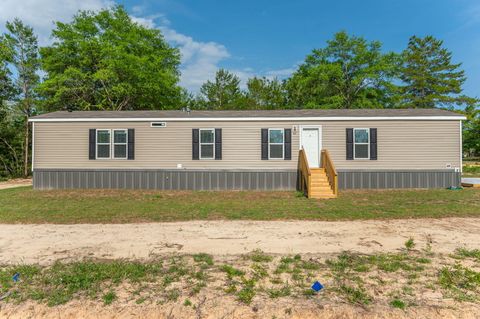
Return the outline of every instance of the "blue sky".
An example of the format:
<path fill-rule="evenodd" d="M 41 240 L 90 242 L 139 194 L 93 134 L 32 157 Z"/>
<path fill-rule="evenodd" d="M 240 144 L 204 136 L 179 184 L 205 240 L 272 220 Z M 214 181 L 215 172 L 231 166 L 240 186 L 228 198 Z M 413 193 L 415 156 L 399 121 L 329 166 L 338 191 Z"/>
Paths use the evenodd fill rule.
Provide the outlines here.
<path fill-rule="evenodd" d="M 203 82 L 212 78 L 218 68 L 223 67 L 236 73 L 243 81 L 252 76 L 277 76 L 281 78 L 288 76 L 313 48 L 320 48 L 336 32 L 341 30 L 373 40 L 381 40 L 385 51 L 402 51 L 411 35 L 425 36 L 430 34 L 444 41 L 447 48 L 452 51 L 455 62 L 462 62 L 468 78 L 464 88 L 467 95 L 480 97 L 480 1 L 470 0 L 417 0 L 309 1 L 305 0 L 287 1 L 246 0 L 238 1 L 219 1 L 205 0 L 201 1 L 145 0 L 141 1 L 123 0 L 65 0 L 61 2 L 54 0 L 3 0 L 0 4 L 0 25 L 18 15 L 38 31 L 41 43 L 48 43 L 53 20 L 68 21 L 77 9 L 90 9 L 94 10 L 117 3 L 122 4 L 139 23 L 162 29 L 166 38 L 171 44 L 179 47 L 182 53 L 182 84 L 194 92 Z"/>

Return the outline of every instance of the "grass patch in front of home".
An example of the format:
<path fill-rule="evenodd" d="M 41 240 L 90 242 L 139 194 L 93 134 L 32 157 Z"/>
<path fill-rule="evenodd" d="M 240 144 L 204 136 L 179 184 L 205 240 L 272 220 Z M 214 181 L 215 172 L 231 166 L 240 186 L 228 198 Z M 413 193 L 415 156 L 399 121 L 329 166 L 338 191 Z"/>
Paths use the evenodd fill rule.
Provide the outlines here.
<path fill-rule="evenodd" d="M 0 296 L 6 295 L 4 302 L 20 303 L 31 300 L 51 306 L 61 305 L 73 301 L 92 300 L 104 305 L 132 303 L 139 304 L 177 304 L 195 308 L 196 301 L 200 301 L 200 291 L 206 294 L 213 293 L 221 298 L 232 298 L 240 304 L 260 304 L 266 300 L 290 298 L 288 302 L 296 302 L 301 298 L 308 300 L 315 299 L 333 303 L 345 303 L 367 307 L 377 304 L 402 309 L 432 302 L 427 292 L 440 292 L 443 298 L 453 298 L 459 302 L 478 302 L 480 298 L 480 273 L 469 265 L 475 257 L 468 254 L 461 261 L 453 255 L 447 256 L 437 254 L 427 263 L 427 252 L 420 250 L 410 251 L 404 250 L 396 253 L 356 254 L 348 252 L 330 256 L 273 255 L 262 253 L 262 261 L 255 261 L 250 258 L 259 251 L 235 257 L 230 256 L 220 261 L 207 254 L 163 256 L 147 262 L 119 260 L 108 261 L 90 260 L 63 263 L 59 262 L 49 266 L 29 265 L 7 265 L 0 267 Z M 317 279 L 325 286 L 320 292 L 315 292 L 310 288 Z M 12 275 L 20 273 L 18 282 L 12 281 Z M 432 301 L 437 304 L 437 296 Z"/>
<path fill-rule="evenodd" d="M 440 217 L 455 216 L 455 217 L 480 216 L 480 189 L 468 189 L 457 191 L 443 189 L 421 190 L 343 191 L 337 199 L 325 200 L 315 200 L 296 196 L 296 192 L 220 191 L 216 192 L 202 191 L 155 191 L 133 190 L 56 190 L 44 191 L 34 190 L 29 186 L 10 189 L 0 190 L 0 223 L 56 223 L 60 224 L 91 223 L 165 222 L 195 220 L 283 220 L 338 220 Z"/>

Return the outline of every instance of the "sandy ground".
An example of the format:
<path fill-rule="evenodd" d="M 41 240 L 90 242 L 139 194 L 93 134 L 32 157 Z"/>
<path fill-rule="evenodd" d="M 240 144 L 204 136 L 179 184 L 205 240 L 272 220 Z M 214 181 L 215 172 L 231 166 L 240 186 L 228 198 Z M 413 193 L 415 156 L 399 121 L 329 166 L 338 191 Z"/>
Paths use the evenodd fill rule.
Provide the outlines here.
<path fill-rule="evenodd" d="M 14 179 L 3 182 L 0 182 L 0 191 L 1 189 L 5 189 L 23 186 L 31 186 L 32 184 L 32 179 Z"/>
<path fill-rule="evenodd" d="M 32 263 L 49 264 L 57 260 L 66 260 L 79 259 L 84 257 L 106 259 L 148 259 L 162 254 L 175 253 L 185 254 L 203 252 L 215 255 L 236 255 L 260 249 L 268 253 L 283 254 L 334 254 L 346 250 L 365 253 L 395 251 L 404 247 L 405 241 L 412 236 L 418 247 L 423 249 L 429 242 L 433 250 L 439 253 L 449 253 L 460 247 L 480 248 L 480 218 L 445 218 L 443 219 L 423 219 L 323 222 L 315 221 L 202 221 L 167 223 L 126 224 L 28 225 L 0 225 L 0 263 Z"/>
<path fill-rule="evenodd" d="M 117 318 L 123 319 L 130 318 L 157 319 L 191 318 L 208 319 L 254 319 L 265 318 L 312 319 L 320 318 L 325 319 L 427 319 L 435 318 L 448 319 L 477 319 L 480 315 L 480 307 L 476 305 L 453 305 L 449 307 L 416 307 L 405 310 L 393 309 L 389 307 L 376 307 L 367 309 L 357 306 L 337 304 L 331 305 L 320 302 L 284 301 L 280 300 L 266 301 L 259 305 L 250 306 L 241 305 L 227 297 L 223 297 L 216 300 L 211 300 L 196 309 L 179 304 L 175 305 L 151 305 L 105 306 L 90 302 L 77 302 L 55 307 L 50 307 L 33 303 L 17 305 L 10 304 L 0 310 L 0 318 L 21 319 L 27 318 L 70 319 L 76 318 L 91 319 L 106 318 L 110 319 Z M 289 313 L 285 313 L 285 309 L 290 309 Z"/>

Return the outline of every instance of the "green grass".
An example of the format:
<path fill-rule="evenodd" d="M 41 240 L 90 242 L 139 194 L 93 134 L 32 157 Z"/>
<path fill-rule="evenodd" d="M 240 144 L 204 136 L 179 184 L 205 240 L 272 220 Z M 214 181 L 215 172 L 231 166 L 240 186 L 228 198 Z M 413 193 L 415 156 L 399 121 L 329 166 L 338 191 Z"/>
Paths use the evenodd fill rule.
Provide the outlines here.
<path fill-rule="evenodd" d="M 272 257 L 266 254 L 261 250 L 259 249 L 255 249 L 257 250 L 252 251 L 248 256 L 249 259 L 255 262 L 261 263 L 264 262 L 270 262 L 272 259 Z"/>
<path fill-rule="evenodd" d="M 462 175 L 464 177 L 480 177 L 480 165 L 470 165 L 468 164 L 463 166 Z"/>
<path fill-rule="evenodd" d="M 467 189 L 460 191 L 453 191 L 441 189 L 433 190 L 346 191 L 341 192 L 340 197 L 332 200 L 315 200 L 296 196 L 296 192 L 244 192 L 228 191 L 220 192 L 184 191 L 170 192 L 131 190 L 63 190 L 41 191 L 33 190 L 30 186 L 11 189 L 0 190 L 0 223 L 57 223 L 62 224 L 85 223 L 109 223 L 154 222 L 197 220 L 284 220 L 288 219 L 305 220 L 342 220 L 408 218 L 459 216 L 480 216 L 480 189 Z"/>
<path fill-rule="evenodd" d="M 439 283 L 443 288 L 448 290 L 456 300 L 463 301 L 478 301 L 480 293 L 480 272 L 475 271 L 459 264 L 455 264 L 453 267 L 445 266 L 440 270 L 439 277 Z"/>
<path fill-rule="evenodd" d="M 263 253 L 260 260 L 251 260 L 252 253 L 228 259 L 230 264 L 220 263 L 216 265 L 208 254 L 167 256 L 146 262 L 120 260 L 116 261 L 92 260 L 65 263 L 59 262 L 49 266 L 31 265 L 0 265 L 0 295 L 9 294 L 4 302 L 18 304 L 29 300 L 52 306 L 61 305 L 73 300 L 80 302 L 91 300 L 107 305 L 132 301 L 138 304 L 153 302 L 158 304 L 173 303 L 196 309 L 191 300 L 205 288 L 206 293 L 227 294 L 244 304 L 260 304 L 262 300 L 287 298 L 289 303 L 316 295 L 327 302 L 336 300 L 362 306 L 380 303 L 394 308 L 405 309 L 422 302 L 425 291 L 436 291 L 441 293 L 443 298 L 453 298 L 460 302 L 478 302 L 480 298 L 480 274 L 477 267 L 471 265 L 479 252 L 472 250 L 457 250 L 456 255 L 435 255 L 430 258 L 421 250 L 404 251 L 386 254 L 358 254 L 346 252 L 324 259 L 296 255 L 276 256 Z M 314 280 L 321 280 L 326 288 L 317 293 L 310 288 Z M 20 280 L 14 283 L 11 276 L 20 272 Z M 213 263 L 205 268 L 211 259 Z M 271 256 L 267 262 L 265 256 Z"/>
<path fill-rule="evenodd" d="M 390 305 L 394 308 L 402 309 L 402 310 L 406 308 L 406 303 L 403 301 L 397 298 L 394 298 L 390 303 Z"/>
<path fill-rule="evenodd" d="M 404 244 L 407 250 L 412 250 L 416 245 L 413 238 L 410 237 L 405 243 L 406 244 Z"/>
<path fill-rule="evenodd" d="M 456 250 L 456 256 L 460 257 L 461 258 L 472 258 L 480 262 L 480 249 L 474 249 L 470 250 L 465 248 L 460 248 Z"/>
<path fill-rule="evenodd" d="M 114 301 L 118 298 L 117 297 L 114 291 L 109 291 L 102 297 L 105 305 L 109 305 Z"/>
<path fill-rule="evenodd" d="M 372 299 L 366 292 L 363 288 L 358 288 L 346 285 L 342 285 L 338 290 L 338 291 L 349 303 L 361 305 L 367 305 L 371 303 Z"/>
<path fill-rule="evenodd" d="M 233 278 L 237 276 L 242 276 L 246 273 L 245 272 L 233 267 L 233 266 L 225 264 L 226 265 L 221 266 L 220 270 L 224 272 L 227 274 L 228 278 Z"/>

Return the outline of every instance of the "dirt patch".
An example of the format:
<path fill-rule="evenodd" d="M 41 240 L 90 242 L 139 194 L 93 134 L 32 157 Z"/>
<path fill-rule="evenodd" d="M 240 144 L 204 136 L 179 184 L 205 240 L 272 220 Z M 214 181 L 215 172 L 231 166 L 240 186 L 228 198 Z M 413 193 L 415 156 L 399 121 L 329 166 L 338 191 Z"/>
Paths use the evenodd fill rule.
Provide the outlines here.
<path fill-rule="evenodd" d="M 403 247 L 405 241 L 412 237 L 419 246 L 431 245 L 432 249 L 440 253 L 450 253 L 459 247 L 480 248 L 480 218 L 445 218 L 443 219 L 417 219 L 327 222 L 323 221 L 205 221 L 133 224 L 21 225 L 0 225 L 0 262 L 4 264 L 9 263 L 29 263 L 50 264 L 57 260 L 74 260 L 86 257 L 108 259 L 136 259 L 147 260 L 155 256 L 172 253 L 180 253 L 189 254 L 202 252 L 214 255 L 239 255 L 256 249 L 275 254 L 335 254 L 346 250 L 360 253 L 393 252 Z"/>
<path fill-rule="evenodd" d="M 13 188 L 17 187 L 26 186 L 31 186 L 32 184 L 32 179 L 12 179 L 4 182 L 0 182 L 0 190 L 3 189 Z"/>
<path fill-rule="evenodd" d="M 384 319 L 401 319 L 432 318 L 455 319 L 474 319 L 480 317 L 480 310 L 478 306 L 473 305 L 450 308 L 426 307 L 419 307 L 412 309 L 402 310 L 383 307 L 377 307 L 367 310 L 365 308 L 347 305 L 325 305 L 319 304 L 309 305 L 296 301 L 285 302 L 271 301 L 263 304 L 258 308 L 239 305 L 234 301 L 225 298 L 208 300 L 203 304 L 200 311 L 180 304 L 174 305 L 126 305 L 104 306 L 97 303 L 74 302 L 67 305 L 52 307 L 30 303 L 19 305 L 10 305 L 3 307 L 0 311 L 0 316 L 13 319 L 22 318 L 68 319 L 73 318 L 95 319 L 100 318 L 142 318 L 146 319 L 195 318 L 209 319 L 218 318 L 230 319 L 237 318 L 269 318 L 312 319 L 320 318 L 327 319 L 365 319 L 369 318 Z M 218 307 L 219 303 L 223 307 Z"/>

